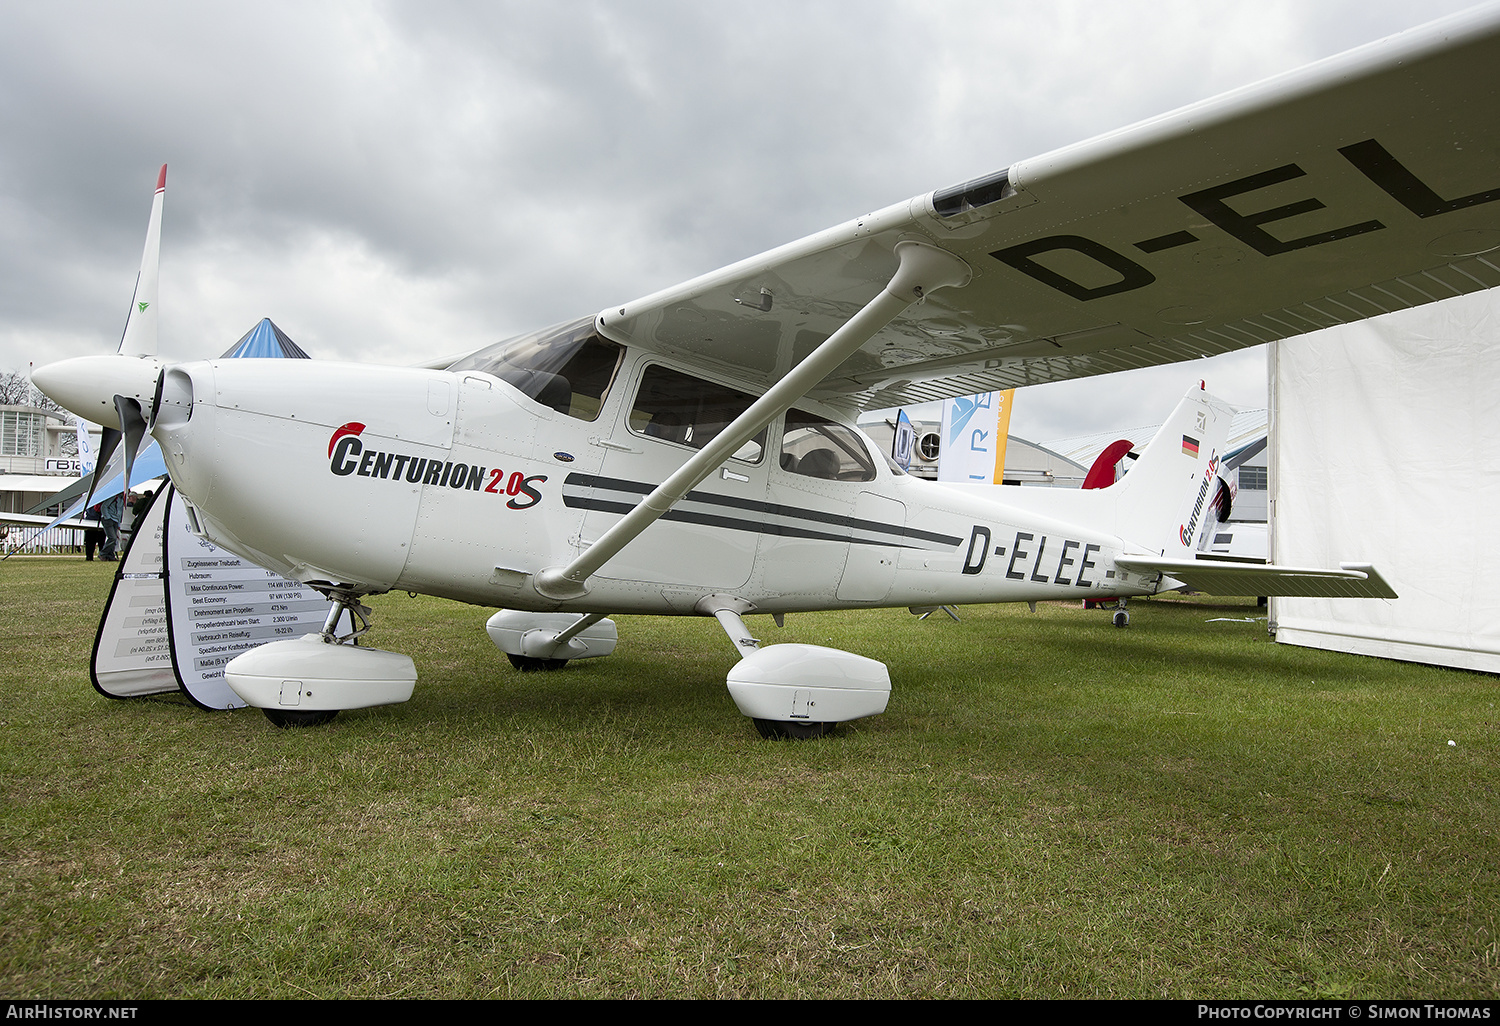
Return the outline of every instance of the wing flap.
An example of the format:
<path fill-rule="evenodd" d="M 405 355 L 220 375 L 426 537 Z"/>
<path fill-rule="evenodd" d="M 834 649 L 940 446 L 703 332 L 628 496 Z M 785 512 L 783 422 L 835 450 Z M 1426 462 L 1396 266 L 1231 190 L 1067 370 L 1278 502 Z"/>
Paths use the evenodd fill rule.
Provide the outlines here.
<path fill-rule="evenodd" d="M 1397 593 L 1371 564 L 1343 563 L 1340 570 L 1290 567 L 1273 564 L 1230 563 L 1214 560 L 1189 560 L 1130 556 L 1116 559 L 1117 567 L 1136 573 L 1161 573 L 1194 590 L 1213 595 L 1337 598 L 1398 598 Z"/>

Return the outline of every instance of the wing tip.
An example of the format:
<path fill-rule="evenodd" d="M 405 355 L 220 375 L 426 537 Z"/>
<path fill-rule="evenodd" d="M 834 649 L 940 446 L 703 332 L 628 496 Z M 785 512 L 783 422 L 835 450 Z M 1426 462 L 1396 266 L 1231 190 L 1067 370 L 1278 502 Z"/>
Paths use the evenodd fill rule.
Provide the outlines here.
<path fill-rule="evenodd" d="M 166 182 L 167 166 L 164 162 L 160 169 L 156 186 L 156 192 L 163 192 L 165 188 Z"/>

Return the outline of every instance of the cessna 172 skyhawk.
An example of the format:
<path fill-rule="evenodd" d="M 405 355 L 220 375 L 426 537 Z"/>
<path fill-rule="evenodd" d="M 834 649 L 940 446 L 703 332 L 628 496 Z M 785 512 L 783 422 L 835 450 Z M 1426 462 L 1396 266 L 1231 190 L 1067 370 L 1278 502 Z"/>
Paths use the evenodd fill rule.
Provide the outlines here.
<path fill-rule="evenodd" d="M 155 273 L 163 170 L 131 318 L 117 355 L 70 359 L 36 371 L 35 383 L 70 410 L 122 432 L 128 455 L 147 431 L 157 440 L 197 532 L 227 549 L 327 593 L 336 603 L 323 636 L 265 644 L 229 664 L 230 685 L 279 723 L 322 721 L 341 709 L 405 700 L 416 678 L 410 659 L 333 636 L 339 610 L 361 611 L 360 597 L 398 588 L 502 608 L 487 624 L 494 642 L 523 670 L 609 654 L 616 641 L 610 612 L 717 616 L 741 658 L 727 676 L 736 703 L 768 736 L 820 734 L 827 724 L 883 712 L 891 685 L 882 663 L 849 653 L 799 643 L 760 647 L 741 617 L 823 609 L 1142 595 L 1186 584 L 1214 593 L 1395 597 L 1367 563 L 1326 570 L 1202 562 L 1193 558 L 1222 455 L 1228 408 L 1194 387 L 1122 482 L 1093 491 L 939 486 L 900 474 L 853 425 L 857 411 L 1195 358 L 1500 285 L 1500 12 L 1493 8 L 1437 23 L 963 184 L 919 196 L 592 317 L 486 348 L 449 365 L 415 368 L 258 359 L 170 363 L 155 358 Z"/>

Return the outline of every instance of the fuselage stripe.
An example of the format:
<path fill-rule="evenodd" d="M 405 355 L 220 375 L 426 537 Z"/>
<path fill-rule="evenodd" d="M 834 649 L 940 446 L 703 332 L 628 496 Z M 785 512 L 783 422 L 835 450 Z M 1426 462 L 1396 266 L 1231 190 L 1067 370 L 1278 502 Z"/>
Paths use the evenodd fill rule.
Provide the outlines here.
<path fill-rule="evenodd" d="M 789 520 L 790 524 L 731 517 L 677 507 L 663 515 L 665 519 L 778 535 L 905 548 L 958 547 L 965 539 L 916 529 L 759 501 L 692 490 L 684 498 L 682 503 L 723 507 Z M 564 481 L 563 502 L 568 507 L 626 514 L 638 504 L 634 497 L 648 495 L 654 485 L 584 474 L 570 474 Z M 585 497 L 577 493 L 584 488 L 626 494 L 629 499 Z M 803 523 L 845 529 L 849 534 L 820 531 L 797 525 Z M 877 537 L 860 537 L 856 531 Z"/>

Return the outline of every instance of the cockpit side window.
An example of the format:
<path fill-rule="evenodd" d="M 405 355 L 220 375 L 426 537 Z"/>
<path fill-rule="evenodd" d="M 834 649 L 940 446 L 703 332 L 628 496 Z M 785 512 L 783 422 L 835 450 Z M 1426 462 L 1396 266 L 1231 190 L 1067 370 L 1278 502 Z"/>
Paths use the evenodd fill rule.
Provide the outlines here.
<path fill-rule="evenodd" d="M 590 318 L 497 343 L 464 358 L 446 368 L 453 372 L 474 371 L 491 374 L 511 384 L 531 399 L 569 416 L 585 421 L 596 420 L 624 353 L 623 347 L 598 335 Z"/>
<path fill-rule="evenodd" d="M 629 419 L 630 430 L 642 435 L 701 449 L 753 403 L 754 396 L 652 363 L 645 369 Z M 734 453 L 734 458 L 753 463 L 760 461 L 764 448 L 767 433 L 763 430 Z"/>
<path fill-rule="evenodd" d="M 860 435 L 852 429 L 807 412 L 793 409 L 787 412 L 781 450 L 780 463 L 784 471 L 802 476 L 830 480 L 861 482 L 873 481 L 876 476 L 876 467 Z"/>

